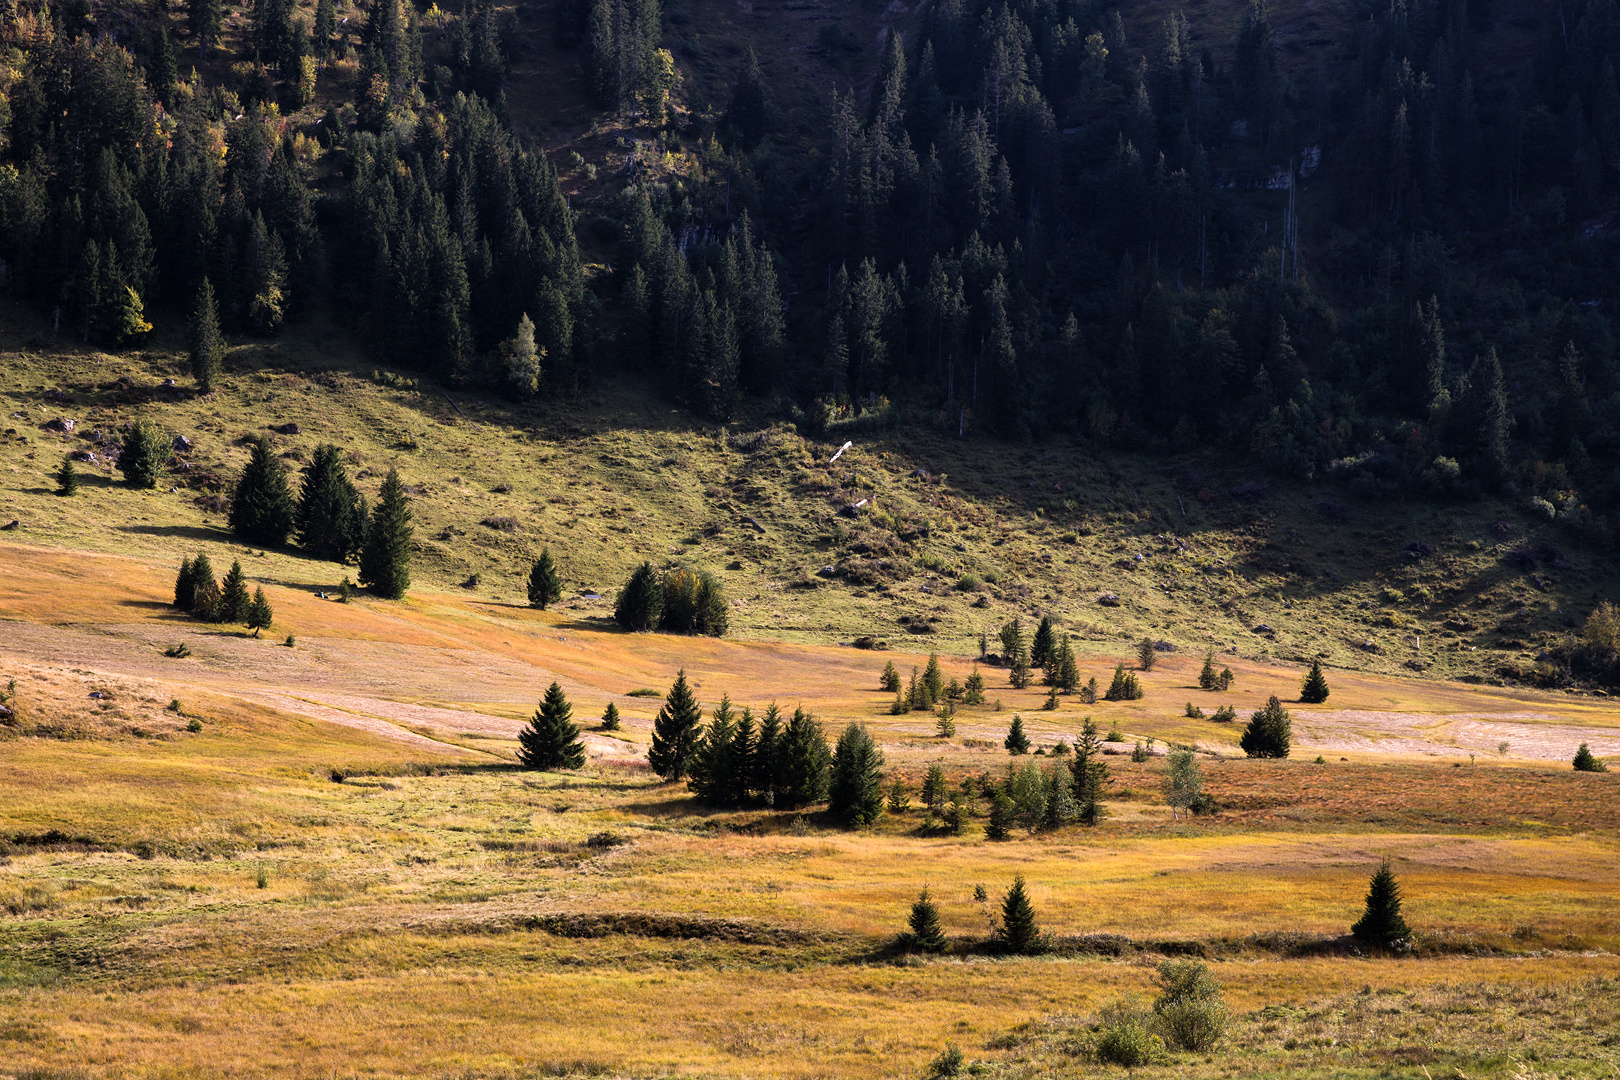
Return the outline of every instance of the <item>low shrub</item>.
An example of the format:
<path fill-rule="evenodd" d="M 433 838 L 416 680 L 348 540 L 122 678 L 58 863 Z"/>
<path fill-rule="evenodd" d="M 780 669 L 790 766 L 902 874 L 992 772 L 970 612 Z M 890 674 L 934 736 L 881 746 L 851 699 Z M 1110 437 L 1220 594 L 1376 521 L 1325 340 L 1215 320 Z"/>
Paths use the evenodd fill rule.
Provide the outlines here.
<path fill-rule="evenodd" d="M 1164 1044 L 1162 1039 L 1152 1031 L 1153 1017 L 1135 1001 L 1128 1000 L 1107 1007 L 1100 1016 L 1100 1025 L 1094 1051 L 1099 1062 L 1118 1065 L 1128 1069 L 1143 1067 L 1164 1056 Z"/>

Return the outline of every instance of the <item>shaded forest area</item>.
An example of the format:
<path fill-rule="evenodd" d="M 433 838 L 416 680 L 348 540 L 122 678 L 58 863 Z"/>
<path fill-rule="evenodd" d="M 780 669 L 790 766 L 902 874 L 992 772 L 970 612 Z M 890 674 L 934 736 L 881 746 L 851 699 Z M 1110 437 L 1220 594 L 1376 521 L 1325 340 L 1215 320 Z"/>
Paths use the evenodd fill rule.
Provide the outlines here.
<path fill-rule="evenodd" d="M 832 91 L 808 134 L 773 98 L 774 76 L 747 50 L 712 107 L 690 101 L 678 58 L 691 24 L 648 0 L 558 0 L 543 31 L 577 60 L 603 125 L 621 124 L 625 167 L 572 208 L 553 161 L 515 130 L 505 94 L 513 59 L 541 14 L 469 1 L 455 12 L 405 3 L 263 0 L 252 6 L 6 2 L 3 9 L 4 138 L 0 201 L 4 286 L 70 333 L 111 348 L 137 342 L 155 318 L 183 318 L 206 277 L 227 333 L 270 336 L 317 304 L 336 303 L 383 361 L 440 379 L 563 403 L 614 366 L 656 373 L 673 397 L 712 420 L 771 410 L 818 432 L 911 421 L 1011 440 L 1066 438 L 1104 449 L 1248 454 L 1283 476 L 1338 478 L 1363 497 L 1509 495 L 1606 545 L 1619 492 L 1620 379 L 1610 325 L 1620 159 L 1619 19 L 1610 0 L 1584 0 L 1551 17 L 1457 0 L 1363 0 L 1352 35 L 1306 73 L 1288 68 L 1266 3 L 1220 13 L 1237 31 L 1219 48 L 1174 9 L 1147 36 L 1095 0 L 931 0 L 910 36 L 890 33 L 869 88 Z M 1502 19 L 1537 27 L 1540 52 L 1518 67 L 1483 59 L 1474 43 Z M 830 55 L 851 47 L 830 23 L 817 42 Z M 601 265 L 587 272 L 576 227 Z M 674 150 L 698 168 L 660 168 Z"/>

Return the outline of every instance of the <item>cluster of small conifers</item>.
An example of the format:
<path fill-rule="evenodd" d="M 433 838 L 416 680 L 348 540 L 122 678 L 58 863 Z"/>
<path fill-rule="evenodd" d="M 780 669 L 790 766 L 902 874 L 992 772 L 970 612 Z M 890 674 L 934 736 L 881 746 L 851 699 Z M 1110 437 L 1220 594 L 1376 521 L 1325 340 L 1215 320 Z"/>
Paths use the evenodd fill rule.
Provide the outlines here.
<path fill-rule="evenodd" d="M 1159 992 L 1149 1011 L 1128 998 L 1105 1007 L 1076 1049 L 1104 1063 L 1136 1068 L 1162 1060 L 1168 1048 L 1202 1053 L 1217 1047 L 1230 1021 L 1221 986 L 1203 962 L 1194 960 L 1163 960 L 1156 969 Z M 989 948 L 1009 955 L 1034 955 L 1052 950 L 1052 937 L 1042 932 L 1022 874 L 1002 898 L 999 921 L 982 884 L 974 888 L 973 899 L 990 927 Z M 1387 860 L 1372 876 L 1362 916 L 1350 931 L 1356 942 L 1372 952 L 1404 954 L 1412 950 L 1412 934 L 1401 913 L 1403 896 Z M 906 930 L 895 938 L 896 948 L 910 952 L 941 954 L 983 948 L 981 941 L 954 941 L 945 934 L 936 902 L 926 886 L 912 905 Z M 927 1078 L 954 1077 L 966 1071 L 961 1050 L 950 1044 L 930 1065 Z"/>
<path fill-rule="evenodd" d="M 241 623 L 253 630 L 256 638 L 262 629 L 269 628 L 273 621 L 273 612 L 262 586 L 258 586 L 250 598 L 247 589 L 247 581 L 239 560 L 234 560 L 230 570 L 223 579 L 216 581 L 211 563 L 206 554 L 198 554 L 194 559 L 183 559 L 176 578 L 173 606 L 204 622 L 217 623 Z"/>
<path fill-rule="evenodd" d="M 703 636 L 724 636 L 728 626 L 727 605 L 720 579 L 707 570 L 679 568 L 660 575 L 646 561 L 634 571 L 618 594 L 615 607 L 615 620 L 623 629 L 634 632 L 658 631 Z"/>

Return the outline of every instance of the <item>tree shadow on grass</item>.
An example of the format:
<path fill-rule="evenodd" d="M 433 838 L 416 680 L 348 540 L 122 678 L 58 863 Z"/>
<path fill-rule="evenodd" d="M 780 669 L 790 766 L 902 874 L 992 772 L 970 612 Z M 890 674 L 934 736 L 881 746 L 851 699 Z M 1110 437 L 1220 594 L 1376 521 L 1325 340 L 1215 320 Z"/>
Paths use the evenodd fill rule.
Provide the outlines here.
<path fill-rule="evenodd" d="M 185 538 L 202 541 L 226 542 L 235 540 L 234 535 L 227 530 L 215 527 L 203 526 L 175 525 L 166 526 L 158 525 L 126 525 L 117 527 L 119 531 L 142 535 Z"/>
<path fill-rule="evenodd" d="M 117 605 L 123 607 L 139 608 L 167 612 L 176 620 L 189 617 L 183 613 L 172 611 L 173 605 L 165 602 L 157 601 L 120 600 Z"/>

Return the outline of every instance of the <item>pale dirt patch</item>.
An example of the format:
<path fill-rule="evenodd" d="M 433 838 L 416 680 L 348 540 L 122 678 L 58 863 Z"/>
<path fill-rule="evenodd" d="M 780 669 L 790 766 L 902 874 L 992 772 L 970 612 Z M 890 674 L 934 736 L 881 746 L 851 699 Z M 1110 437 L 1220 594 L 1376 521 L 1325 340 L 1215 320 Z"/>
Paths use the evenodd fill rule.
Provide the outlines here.
<path fill-rule="evenodd" d="M 1612 729 L 1569 724 L 1545 713 L 1471 713 L 1442 715 L 1354 710 L 1296 713 L 1292 723 L 1298 750 L 1437 756 L 1464 754 L 1498 757 L 1500 743 L 1508 743 L 1507 758 L 1562 762 L 1572 758 L 1579 743 L 1586 742 L 1592 753 L 1600 757 L 1620 754 L 1620 734 Z"/>

